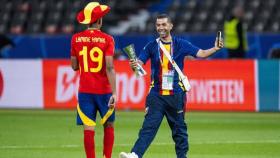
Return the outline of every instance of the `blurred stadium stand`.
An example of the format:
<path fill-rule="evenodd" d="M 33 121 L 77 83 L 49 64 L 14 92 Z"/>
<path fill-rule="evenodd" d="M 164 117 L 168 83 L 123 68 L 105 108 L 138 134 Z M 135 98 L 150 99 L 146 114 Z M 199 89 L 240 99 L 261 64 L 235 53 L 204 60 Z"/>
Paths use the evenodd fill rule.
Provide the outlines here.
<path fill-rule="evenodd" d="M 87 0 L 1 0 L 0 13 L 0 18 L 1 22 L 0 27 L 0 33 L 21 34 L 35 34 L 42 33 L 53 34 L 64 33 L 68 34 L 79 31 L 83 29 L 76 21 L 76 16 L 77 12 L 81 10 L 89 1 Z M 136 14 L 138 10 L 142 8 L 146 8 L 149 3 L 152 3 L 156 1 L 118 0 L 108 1 L 107 5 L 111 6 L 111 13 L 107 15 L 104 21 L 106 24 L 104 29 L 106 30 L 110 27 L 113 27 L 118 24 L 118 22 L 127 20 L 128 16 L 132 14 Z M 103 1 L 100 2 L 104 3 Z"/>
<path fill-rule="evenodd" d="M 280 17 L 279 19 L 280 12 L 279 8 L 280 4 L 280 0 L 265 0 L 267 1 L 259 0 L 197 0 L 173 0 L 170 4 L 166 12 L 171 16 L 174 21 L 175 25 L 175 29 L 174 29 L 176 33 L 193 32 L 211 32 L 222 29 L 224 20 L 229 15 L 232 8 L 237 4 L 242 3 L 245 9 L 245 16 L 244 21 L 248 31 L 251 32 L 280 32 Z M 153 16 L 151 16 L 147 24 L 148 27 L 152 24 L 154 23 Z M 150 33 L 149 27 L 145 30 Z"/>
<path fill-rule="evenodd" d="M 150 33 L 154 31 L 154 21 L 155 15 L 159 12 L 167 12 L 173 19 L 175 24 L 174 33 L 193 33 L 200 32 L 205 33 L 214 32 L 222 27 L 225 19 L 234 5 L 238 3 L 243 3 L 245 10 L 245 17 L 244 21 L 249 32 L 280 32 L 280 0 L 221 0 L 106 0 L 101 2 L 111 6 L 111 13 L 104 18 L 105 26 L 104 30 L 114 34 L 145 33 Z M 38 34 L 42 33 L 53 34 L 69 34 L 84 29 L 76 21 L 76 13 L 84 7 L 88 0 L 1 0 L 0 13 L 0 33 L 21 34 Z"/>
<path fill-rule="evenodd" d="M 270 58 L 271 50 L 276 43 L 280 43 L 280 0 L 180 0 L 99 0 L 103 4 L 108 4 L 111 8 L 111 12 L 103 19 L 104 23 L 102 30 L 113 35 L 116 43 L 116 50 L 120 50 L 127 45 L 135 42 L 136 51 L 138 54 L 148 41 L 154 38 L 156 34 L 154 25 L 155 23 L 155 18 L 158 13 L 167 13 L 172 17 L 174 25 L 173 32 L 177 35 L 187 39 L 194 44 L 202 48 L 208 48 L 212 46 L 216 31 L 222 30 L 224 20 L 228 17 L 233 7 L 237 4 L 243 3 L 245 10 L 245 15 L 244 19 L 248 32 L 249 51 L 246 55 L 247 58 L 263 59 Z M 83 30 L 85 26 L 77 24 L 76 15 L 90 0 L 0 0 L 0 33 L 7 35 L 12 38 L 16 46 L 14 49 L 6 50 L 1 54 L 5 54 L 4 58 L 69 58 L 71 34 Z M 227 58 L 227 52 L 223 50 L 211 57 L 213 58 Z"/>

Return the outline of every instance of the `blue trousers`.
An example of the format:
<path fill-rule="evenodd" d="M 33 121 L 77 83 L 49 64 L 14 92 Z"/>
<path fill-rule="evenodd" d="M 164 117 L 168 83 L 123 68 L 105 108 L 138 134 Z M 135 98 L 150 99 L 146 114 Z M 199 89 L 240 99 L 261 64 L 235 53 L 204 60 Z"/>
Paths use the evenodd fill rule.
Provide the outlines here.
<path fill-rule="evenodd" d="M 147 112 L 141 129 L 139 132 L 138 138 L 131 151 L 136 153 L 139 158 L 142 158 L 145 152 L 153 140 L 159 128 L 164 116 L 166 116 L 167 121 L 172 132 L 172 137 L 175 143 L 175 149 L 177 158 L 186 158 L 186 155 L 189 148 L 188 141 L 187 127 L 184 120 L 184 115 L 185 111 L 184 106 L 186 101 L 186 97 L 185 93 L 181 94 L 176 94 L 172 95 L 164 96 L 158 94 L 150 93 L 146 99 L 146 104 Z"/>

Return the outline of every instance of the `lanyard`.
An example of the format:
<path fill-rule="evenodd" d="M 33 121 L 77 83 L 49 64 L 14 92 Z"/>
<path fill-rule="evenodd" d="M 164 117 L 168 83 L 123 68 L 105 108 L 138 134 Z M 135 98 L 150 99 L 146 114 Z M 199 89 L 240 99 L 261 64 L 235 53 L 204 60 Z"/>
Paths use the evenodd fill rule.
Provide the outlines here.
<path fill-rule="evenodd" d="M 161 49 L 159 45 L 159 42 L 160 42 L 164 43 L 161 41 L 158 41 L 158 56 L 161 64 L 162 66 L 163 62 L 161 58 L 160 49 Z M 170 54 L 172 61 L 173 59 L 173 41 L 171 41 L 170 48 Z M 163 55 L 164 57 L 164 52 Z"/>

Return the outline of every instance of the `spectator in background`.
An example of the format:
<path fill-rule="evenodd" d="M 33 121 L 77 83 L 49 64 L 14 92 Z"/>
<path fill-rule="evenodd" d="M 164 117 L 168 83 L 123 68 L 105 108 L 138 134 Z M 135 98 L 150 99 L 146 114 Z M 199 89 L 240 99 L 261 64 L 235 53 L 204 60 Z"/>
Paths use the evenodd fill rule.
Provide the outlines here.
<path fill-rule="evenodd" d="M 4 50 L 8 49 L 15 46 L 14 42 L 5 35 L 4 34 L 0 34 L 0 58 L 4 58 L 6 56 L 2 53 L 4 53 Z"/>
<path fill-rule="evenodd" d="M 245 58 L 247 49 L 248 49 L 247 42 L 246 32 L 244 28 L 242 20 L 244 15 L 244 10 L 242 6 L 241 5 L 237 5 L 237 6 L 233 8 L 232 13 L 225 22 L 224 25 L 224 38 L 225 48 L 227 49 L 229 58 Z"/>

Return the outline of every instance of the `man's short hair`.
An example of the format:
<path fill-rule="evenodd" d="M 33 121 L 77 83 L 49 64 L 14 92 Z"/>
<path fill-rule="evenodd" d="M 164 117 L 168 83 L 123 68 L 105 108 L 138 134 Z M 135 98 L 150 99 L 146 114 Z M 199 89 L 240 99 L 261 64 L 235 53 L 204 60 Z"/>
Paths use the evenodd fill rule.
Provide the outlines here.
<path fill-rule="evenodd" d="M 169 15 L 165 14 L 161 14 L 157 15 L 156 19 L 160 19 L 167 18 L 168 22 L 172 23 L 171 17 Z"/>

